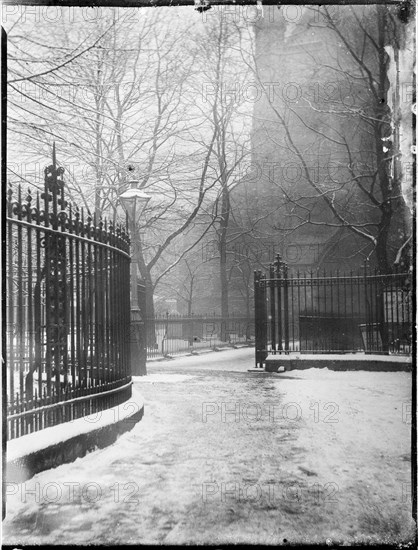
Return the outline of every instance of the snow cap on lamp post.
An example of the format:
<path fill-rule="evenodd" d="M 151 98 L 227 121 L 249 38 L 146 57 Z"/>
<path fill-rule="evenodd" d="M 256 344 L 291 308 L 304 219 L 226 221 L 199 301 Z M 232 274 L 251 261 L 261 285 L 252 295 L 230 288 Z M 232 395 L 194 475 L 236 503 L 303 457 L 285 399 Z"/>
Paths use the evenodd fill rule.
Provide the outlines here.
<path fill-rule="evenodd" d="M 147 204 L 151 197 L 144 192 L 136 188 L 132 188 L 127 190 L 119 196 L 120 201 L 123 208 L 127 214 L 132 223 L 136 224 L 145 208 Z"/>

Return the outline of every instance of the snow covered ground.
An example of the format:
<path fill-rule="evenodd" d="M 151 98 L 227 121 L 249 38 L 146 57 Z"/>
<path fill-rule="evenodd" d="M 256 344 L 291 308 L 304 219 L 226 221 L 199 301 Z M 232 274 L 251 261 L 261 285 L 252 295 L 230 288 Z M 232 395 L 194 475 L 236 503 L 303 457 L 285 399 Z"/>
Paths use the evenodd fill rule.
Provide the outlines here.
<path fill-rule="evenodd" d="M 44 429 L 40 431 L 31 433 L 10 441 L 7 446 L 7 461 L 10 462 L 18 460 L 28 455 L 36 453 L 42 450 L 62 443 L 81 434 L 86 434 L 94 430 L 98 430 L 114 424 L 120 421 L 127 423 L 135 421 L 130 419 L 144 407 L 143 398 L 134 387 L 130 401 L 99 412 L 69 421 L 65 425 L 61 424 Z"/>
<path fill-rule="evenodd" d="M 286 542 L 407 542 L 412 539 L 410 465 L 411 374 L 402 372 L 337 372 L 315 369 L 276 374 L 247 372 L 253 365 L 254 350 L 244 348 L 148 365 L 149 376 L 135 378 L 135 384 L 146 401 L 144 419 L 111 446 L 69 464 L 39 474 L 23 484 L 8 486 L 7 518 L 3 523 L 4 544 L 212 544 L 241 543 L 282 544 Z"/>

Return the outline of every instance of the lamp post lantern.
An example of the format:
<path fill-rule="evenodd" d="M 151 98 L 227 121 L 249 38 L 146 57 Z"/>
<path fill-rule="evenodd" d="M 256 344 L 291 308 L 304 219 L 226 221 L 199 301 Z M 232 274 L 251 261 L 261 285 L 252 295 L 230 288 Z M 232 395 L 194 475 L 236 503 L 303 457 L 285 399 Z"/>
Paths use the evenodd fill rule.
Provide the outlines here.
<path fill-rule="evenodd" d="M 130 291 L 131 303 L 130 349 L 131 355 L 131 374 L 142 376 L 147 374 L 146 369 L 146 353 L 145 330 L 144 320 L 138 302 L 137 274 L 139 255 L 139 235 L 137 231 L 137 224 L 147 204 L 151 197 L 136 187 L 138 183 L 137 181 L 131 181 L 131 188 L 127 190 L 119 196 L 120 202 L 127 215 L 130 234 L 131 236 L 131 287 Z"/>

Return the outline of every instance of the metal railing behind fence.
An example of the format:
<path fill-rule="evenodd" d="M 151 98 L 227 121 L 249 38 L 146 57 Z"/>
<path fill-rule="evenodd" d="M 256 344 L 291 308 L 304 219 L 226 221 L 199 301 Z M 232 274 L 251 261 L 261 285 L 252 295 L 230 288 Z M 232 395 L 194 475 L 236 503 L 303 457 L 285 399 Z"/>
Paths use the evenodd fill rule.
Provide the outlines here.
<path fill-rule="evenodd" d="M 54 148 L 52 165 L 45 169 L 45 192 L 34 197 L 29 190 L 23 198 L 20 186 L 15 194 L 9 189 L 7 196 L 7 299 L 6 303 L 7 385 L 8 394 L 7 413 L 8 438 L 11 439 L 117 405 L 131 396 L 131 385 L 129 350 L 130 297 L 129 292 L 129 238 L 123 227 L 109 224 L 67 204 L 64 194 L 63 169 L 56 165 Z"/>
<path fill-rule="evenodd" d="M 259 271 L 255 272 L 254 286 L 255 291 L 256 355 L 256 364 L 261 366 L 268 354 L 299 352 L 304 353 L 348 353 L 359 352 L 389 354 L 412 354 L 412 307 L 411 278 L 408 273 L 379 274 L 366 268 L 355 273 L 346 274 L 321 272 L 317 271 L 289 276 L 287 267 L 278 256 L 275 263 L 271 265 L 267 276 Z"/>
<path fill-rule="evenodd" d="M 224 345 L 232 345 L 240 343 L 248 343 L 254 340 L 254 320 L 245 316 L 233 315 L 226 318 L 214 315 L 194 315 L 190 316 L 174 315 L 163 315 L 152 318 L 147 318 L 145 323 L 147 332 L 147 358 L 161 357 L 174 355 L 201 349 L 209 349 Z"/>

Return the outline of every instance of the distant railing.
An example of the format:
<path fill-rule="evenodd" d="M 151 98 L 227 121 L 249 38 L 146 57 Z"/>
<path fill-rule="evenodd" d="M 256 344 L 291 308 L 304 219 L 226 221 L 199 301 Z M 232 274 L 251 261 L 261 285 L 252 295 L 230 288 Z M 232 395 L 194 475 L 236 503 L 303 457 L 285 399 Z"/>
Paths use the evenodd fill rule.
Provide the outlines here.
<path fill-rule="evenodd" d="M 152 318 L 147 318 L 145 322 L 147 333 L 147 358 L 164 357 L 195 351 L 201 349 L 209 349 L 227 345 L 233 346 L 240 343 L 249 343 L 254 340 L 255 329 L 253 319 L 240 315 L 233 315 L 226 317 L 211 315 L 195 315 L 187 316 L 166 314 Z"/>
<path fill-rule="evenodd" d="M 23 198 L 20 186 L 15 194 L 9 189 L 7 196 L 7 243 L 6 259 L 7 289 L 6 312 L 7 374 L 7 438 L 11 439 L 102 410 L 124 402 L 131 394 L 131 382 L 129 356 L 130 299 L 129 292 L 129 240 L 124 228 L 110 224 L 67 204 L 64 195 L 63 169 L 56 164 L 54 148 L 52 165 L 45 169 L 45 182 L 44 193 L 33 196 L 30 190 Z"/>
<path fill-rule="evenodd" d="M 271 265 L 268 275 L 255 271 L 256 365 L 261 366 L 268 355 L 294 352 L 307 353 L 347 353 L 360 352 L 380 354 L 401 354 L 408 355 L 412 353 L 412 283 L 409 273 L 381 274 L 366 267 L 356 273 L 351 272 L 347 274 L 319 272 L 299 273 L 289 276 L 287 267 L 278 256 L 275 263 Z"/>

